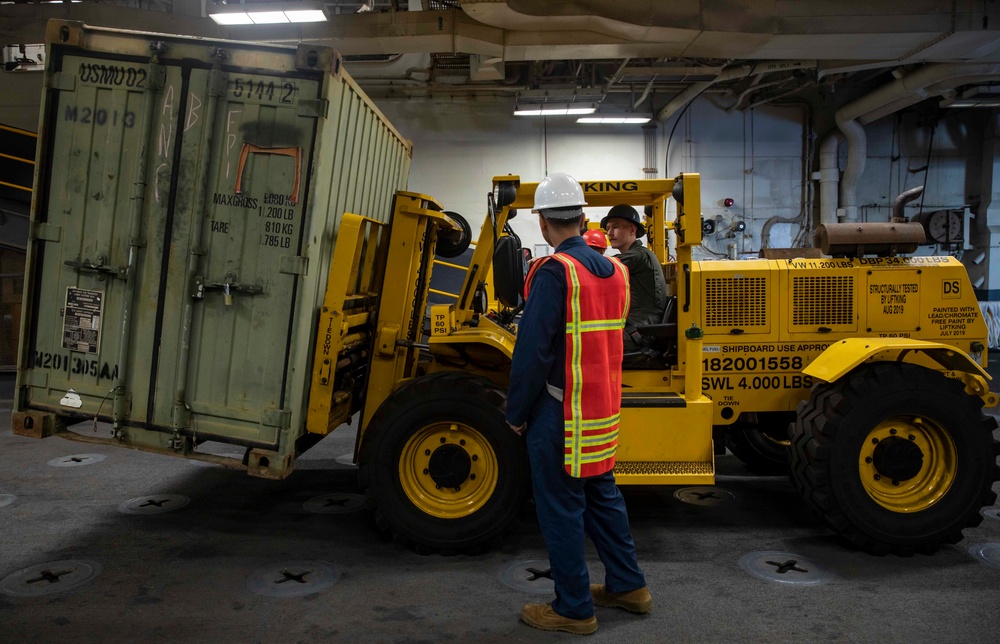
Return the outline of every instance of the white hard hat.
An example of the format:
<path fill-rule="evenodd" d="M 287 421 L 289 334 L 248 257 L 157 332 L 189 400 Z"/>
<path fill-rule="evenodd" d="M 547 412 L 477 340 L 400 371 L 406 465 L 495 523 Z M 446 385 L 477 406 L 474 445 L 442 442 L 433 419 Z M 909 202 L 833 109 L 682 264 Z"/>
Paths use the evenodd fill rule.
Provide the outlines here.
<path fill-rule="evenodd" d="M 542 180 L 538 185 L 534 194 L 534 207 L 532 212 L 537 213 L 544 210 L 569 208 L 587 206 L 583 191 L 578 181 L 566 173 L 553 173 Z M 579 217 L 580 211 L 566 218 Z"/>

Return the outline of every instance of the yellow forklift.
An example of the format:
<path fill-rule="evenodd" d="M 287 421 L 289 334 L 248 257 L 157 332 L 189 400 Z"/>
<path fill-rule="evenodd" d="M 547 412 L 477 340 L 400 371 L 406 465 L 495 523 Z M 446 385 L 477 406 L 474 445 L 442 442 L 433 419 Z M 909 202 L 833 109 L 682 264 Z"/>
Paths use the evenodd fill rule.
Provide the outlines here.
<path fill-rule="evenodd" d="M 780 451 L 803 498 L 837 534 L 874 553 L 931 552 L 981 521 L 980 508 L 994 503 L 998 445 L 990 433 L 997 423 L 980 409 L 998 404 L 986 375 L 986 330 L 963 265 L 951 257 L 899 257 L 896 231 L 866 228 L 860 245 L 846 242 L 831 228 L 833 257 L 694 262 L 691 251 L 702 242 L 700 176 L 684 173 L 675 179 L 581 182 L 589 207 L 631 204 L 646 213 L 651 247 L 662 262 L 671 296 L 662 323 L 639 328 L 660 358 L 654 368 L 625 371 L 616 476 L 619 485 L 709 485 L 715 482 L 714 456 L 724 451 L 723 442 L 773 446 L 760 452 Z M 380 526 L 418 547 L 451 550 L 473 548 L 503 533 L 513 522 L 529 492 L 526 450 L 504 421 L 504 402 L 523 284 L 524 262 L 520 243 L 507 221 L 532 206 L 536 183 L 522 183 L 517 176 L 496 176 L 483 227 L 455 303 L 430 306 L 426 316 L 428 284 L 434 264 L 463 253 L 471 241 L 468 225 L 429 196 L 399 192 L 391 225 L 345 215 L 319 325 L 306 430 L 322 436 L 361 412 L 356 451 L 360 479 Z M 668 230 L 676 233 L 676 261 L 667 261 Z"/>

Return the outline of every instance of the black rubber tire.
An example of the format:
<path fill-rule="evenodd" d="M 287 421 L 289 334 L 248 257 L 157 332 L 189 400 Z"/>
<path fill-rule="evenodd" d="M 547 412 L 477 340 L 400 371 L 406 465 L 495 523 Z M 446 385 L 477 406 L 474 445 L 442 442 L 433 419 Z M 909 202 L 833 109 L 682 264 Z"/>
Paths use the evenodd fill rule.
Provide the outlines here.
<path fill-rule="evenodd" d="M 977 526 L 983 520 L 979 508 L 991 505 L 997 497 L 991 488 L 1000 475 L 996 460 L 1000 447 L 991 435 L 997 420 L 982 413 L 982 399 L 966 394 L 962 383 L 929 369 L 904 363 L 878 363 L 860 367 L 835 383 L 816 384 L 809 400 L 800 403 L 791 436 L 791 477 L 800 494 L 832 530 L 862 549 L 878 556 L 891 553 L 908 557 L 916 552 L 931 554 L 945 544 L 961 541 L 963 528 Z M 944 465 L 952 482 L 943 496 L 909 512 L 894 511 L 877 502 L 865 487 L 873 483 L 863 477 L 862 450 L 868 450 L 869 437 L 885 420 L 906 424 L 910 420 L 931 423 L 936 433 L 949 436 L 951 447 L 941 450 L 942 456 L 930 454 L 921 463 L 950 459 L 954 466 Z"/>
<path fill-rule="evenodd" d="M 461 233 L 454 233 L 450 231 L 446 233 L 439 233 L 436 249 L 436 255 L 445 258 L 455 258 L 461 256 L 470 247 L 472 240 L 472 230 L 470 225 L 467 220 L 463 216 L 456 212 L 450 211 L 444 211 L 445 214 L 449 216 L 459 224 L 462 230 Z"/>
<path fill-rule="evenodd" d="M 725 428 L 725 445 L 752 473 L 765 476 L 784 475 L 789 474 L 789 427 L 795 420 L 795 412 L 762 412 L 762 413 L 742 415 L 737 421 Z"/>
<path fill-rule="evenodd" d="M 395 392 L 380 406 L 365 433 L 359 460 L 359 481 L 379 528 L 390 533 L 396 541 L 410 545 L 419 552 L 437 550 L 446 553 L 475 551 L 513 528 L 530 493 L 530 476 L 527 453 L 523 439 L 512 431 L 505 421 L 505 392 L 487 379 L 456 372 L 434 374 L 411 381 Z M 456 518 L 444 518 L 428 513 L 411 500 L 404 488 L 400 473 L 405 446 L 429 428 L 442 423 L 459 423 L 474 430 L 488 443 L 495 458 L 495 487 L 472 514 Z"/>

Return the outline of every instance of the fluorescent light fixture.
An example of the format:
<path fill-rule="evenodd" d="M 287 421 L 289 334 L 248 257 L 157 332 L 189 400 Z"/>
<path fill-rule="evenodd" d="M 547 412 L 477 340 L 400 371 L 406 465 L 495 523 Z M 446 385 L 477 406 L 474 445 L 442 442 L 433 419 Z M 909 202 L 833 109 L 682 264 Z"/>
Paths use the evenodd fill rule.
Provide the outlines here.
<path fill-rule="evenodd" d="M 949 108 L 991 108 L 1000 107 L 1000 98 L 984 98 L 982 99 L 959 99 L 949 102 L 942 101 L 939 106 Z"/>
<path fill-rule="evenodd" d="M 254 24 L 272 24 L 289 23 L 290 21 L 282 11 L 248 11 L 247 14 Z"/>
<path fill-rule="evenodd" d="M 983 85 L 970 88 L 963 92 L 960 96 L 956 96 L 954 92 L 945 95 L 939 105 L 941 108 L 953 108 L 1000 107 L 1000 86 L 995 85 Z"/>
<path fill-rule="evenodd" d="M 514 116 L 555 116 L 578 115 L 591 114 L 597 110 L 592 106 L 585 106 L 578 104 L 565 104 L 521 105 L 517 106 L 514 112 Z"/>
<path fill-rule="evenodd" d="M 292 1 L 288 2 L 278 2 L 214 5 L 207 8 L 208 15 L 219 25 L 281 24 L 312 22 L 322 22 L 328 19 L 324 6 L 321 2 L 307 1 Z"/>
<path fill-rule="evenodd" d="M 236 25 L 255 24 L 245 12 L 240 12 L 238 13 L 211 13 L 210 16 L 217 24 L 226 26 L 231 25 Z"/>
<path fill-rule="evenodd" d="M 607 115 L 601 116 L 584 117 L 577 119 L 576 123 L 593 124 L 644 124 L 650 122 L 650 117 L 632 116 L 616 116 Z"/>

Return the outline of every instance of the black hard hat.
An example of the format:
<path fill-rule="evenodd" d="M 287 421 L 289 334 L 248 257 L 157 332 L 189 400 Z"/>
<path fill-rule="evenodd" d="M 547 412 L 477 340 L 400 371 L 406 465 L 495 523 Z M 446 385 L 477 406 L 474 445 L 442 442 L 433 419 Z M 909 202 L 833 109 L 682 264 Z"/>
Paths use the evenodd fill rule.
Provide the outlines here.
<path fill-rule="evenodd" d="M 631 206 L 627 204 L 618 204 L 611 208 L 605 217 L 601 220 L 600 224 L 602 228 L 606 228 L 608 220 L 614 218 L 620 218 L 632 223 L 636 226 L 636 238 L 643 237 L 646 233 L 638 212 Z"/>

